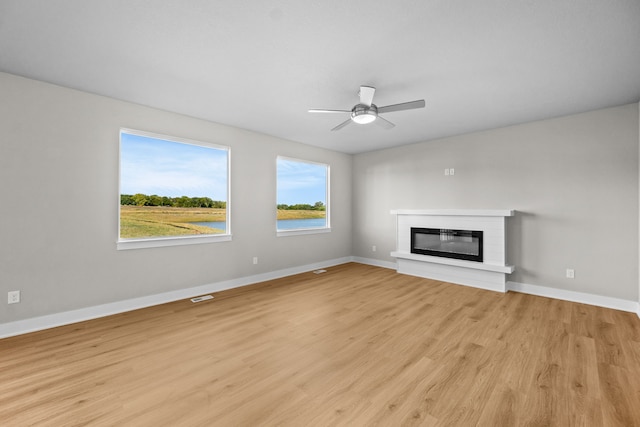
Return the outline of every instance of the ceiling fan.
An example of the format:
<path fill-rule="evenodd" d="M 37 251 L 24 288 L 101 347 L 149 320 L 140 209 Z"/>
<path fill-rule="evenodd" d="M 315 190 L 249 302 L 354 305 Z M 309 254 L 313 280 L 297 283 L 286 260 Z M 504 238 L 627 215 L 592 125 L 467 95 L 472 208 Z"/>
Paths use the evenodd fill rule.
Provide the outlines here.
<path fill-rule="evenodd" d="M 425 107 L 425 100 L 419 100 L 379 107 L 372 103 L 376 88 L 368 86 L 360 86 L 359 97 L 361 101 L 350 110 L 309 109 L 309 113 L 350 113 L 351 117 L 330 130 L 336 131 L 341 129 L 353 122 L 360 124 L 366 124 L 374 122 L 386 129 L 392 129 L 395 125 L 389 121 L 381 117 L 379 114 L 404 110 L 421 108 Z"/>

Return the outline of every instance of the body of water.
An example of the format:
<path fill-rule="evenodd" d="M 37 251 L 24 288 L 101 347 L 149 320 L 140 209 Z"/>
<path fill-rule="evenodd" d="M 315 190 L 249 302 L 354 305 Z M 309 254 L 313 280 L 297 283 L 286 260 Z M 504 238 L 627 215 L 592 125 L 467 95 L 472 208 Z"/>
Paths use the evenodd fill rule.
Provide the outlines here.
<path fill-rule="evenodd" d="M 218 221 L 214 222 L 195 222 L 191 223 L 194 224 L 208 227 L 218 229 L 224 231 L 226 231 L 226 222 L 222 221 Z"/>
<path fill-rule="evenodd" d="M 280 230 L 307 229 L 308 228 L 321 228 L 326 226 L 326 218 L 311 218 L 309 219 L 300 219 L 278 220 L 277 223 L 277 229 Z"/>
<path fill-rule="evenodd" d="M 279 220 L 277 222 L 277 230 L 283 230 L 303 229 L 312 228 L 320 228 L 326 226 L 326 218 L 312 218 L 310 219 L 301 219 Z M 193 224 L 199 225 L 226 231 L 226 223 L 219 221 L 217 222 L 194 222 Z"/>

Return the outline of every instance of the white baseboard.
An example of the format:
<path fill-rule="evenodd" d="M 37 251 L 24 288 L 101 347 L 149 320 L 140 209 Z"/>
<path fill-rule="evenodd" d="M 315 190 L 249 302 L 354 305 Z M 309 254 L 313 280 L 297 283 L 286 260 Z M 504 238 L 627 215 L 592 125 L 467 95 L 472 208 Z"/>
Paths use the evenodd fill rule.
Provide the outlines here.
<path fill-rule="evenodd" d="M 351 262 L 355 262 L 368 265 L 397 270 L 397 263 L 367 258 L 351 256 L 295 267 L 189 288 L 95 306 L 0 324 L 0 338 L 4 338 L 98 318 L 193 297 L 209 293 L 213 293 L 266 281 Z M 610 308 L 636 313 L 640 318 L 640 303 L 632 301 L 535 285 L 531 285 L 514 282 L 507 282 L 507 290 Z"/>
<path fill-rule="evenodd" d="M 586 293 L 564 290 L 536 285 L 532 285 L 515 282 L 507 281 L 506 286 L 506 291 L 511 291 L 546 297 L 608 308 L 635 313 L 640 317 L 640 302 L 609 297 Z M 384 261 L 373 259 L 353 256 L 350 261 L 364 264 L 397 270 L 398 266 L 397 263 Z"/>
<path fill-rule="evenodd" d="M 507 284 L 507 290 L 529 294 L 591 305 L 614 309 L 628 312 L 637 313 L 640 318 L 640 303 L 634 301 L 586 293 L 565 290 L 543 286 L 526 284 L 508 281 Z"/>
<path fill-rule="evenodd" d="M 152 295 L 64 312 L 0 324 L 0 338 L 4 338 L 98 318 L 175 301 L 201 295 L 240 287 L 302 273 L 317 269 L 329 267 L 353 261 L 353 257 L 344 257 L 331 260 L 290 268 L 209 284 Z"/>
<path fill-rule="evenodd" d="M 360 257 L 356 257 L 354 256 L 350 258 L 352 262 L 380 267 L 390 269 L 397 270 L 397 263 L 393 262 L 385 261 L 375 259 Z"/>

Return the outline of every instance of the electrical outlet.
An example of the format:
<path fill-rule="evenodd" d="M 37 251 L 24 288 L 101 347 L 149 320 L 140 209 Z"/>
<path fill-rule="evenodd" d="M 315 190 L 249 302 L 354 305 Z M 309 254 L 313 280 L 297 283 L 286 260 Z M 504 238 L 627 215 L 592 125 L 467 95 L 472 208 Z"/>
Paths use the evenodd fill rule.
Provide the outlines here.
<path fill-rule="evenodd" d="M 449 173 L 450 176 L 453 176 L 455 174 L 455 170 L 454 168 L 450 168 Z"/>
<path fill-rule="evenodd" d="M 444 170 L 444 174 L 445 176 L 449 176 L 450 172 L 451 171 L 447 168 L 445 169 Z"/>
<path fill-rule="evenodd" d="M 575 277 L 575 270 L 573 269 L 566 269 L 566 276 L 567 278 L 574 279 Z"/>
<path fill-rule="evenodd" d="M 8 304 L 12 304 L 19 303 L 20 301 L 20 291 L 9 291 L 8 294 Z"/>
<path fill-rule="evenodd" d="M 377 248 L 374 244 L 372 247 L 372 252 L 376 252 L 377 250 Z"/>
<path fill-rule="evenodd" d="M 258 257 L 253 257 L 253 263 L 254 265 L 258 264 Z"/>

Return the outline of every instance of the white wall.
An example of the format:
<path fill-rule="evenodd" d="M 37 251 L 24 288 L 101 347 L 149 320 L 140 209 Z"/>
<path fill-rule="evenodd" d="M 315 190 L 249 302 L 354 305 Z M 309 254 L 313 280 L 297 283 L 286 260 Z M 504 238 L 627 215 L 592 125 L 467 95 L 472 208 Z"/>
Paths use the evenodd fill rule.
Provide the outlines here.
<path fill-rule="evenodd" d="M 507 219 L 507 262 L 516 266 L 516 271 L 507 280 L 521 283 L 638 301 L 639 155 L 638 103 L 570 116 L 459 136 L 357 155 L 354 159 L 354 255 L 386 262 L 396 261 L 388 255 L 395 247 L 395 222 L 390 209 L 428 209 L 449 208 L 514 209 L 518 211 L 516 217 Z M 575 280 L 565 278 L 566 268 L 575 268 Z M 444 168 L 455 168 L 455 176 L 444 176 Z M 377 252 L 372 252 L 372 245 L 377 245 Z"/>
<path fill-rule="evenodd" d="M 22 302 L 14 305 L 0 304 L 0 324 L 40 316 L 161 293 L 351 256 L 351 196 L 352 156 L 287 141 L 239 129 L 0 73 L 0 296 L 5 299 L 8 290 L 21 290 Z M 115 250 L 118 231 L 118 140 L 120 126 L 231 146 L 232 242 L 122 251 Z M 276 155 L 281 155 L 331 164 L 331 233 L 278 238 L 275 231 Z M 252 256 L 259 256 L 259 265 L 252 265 Z"/>

